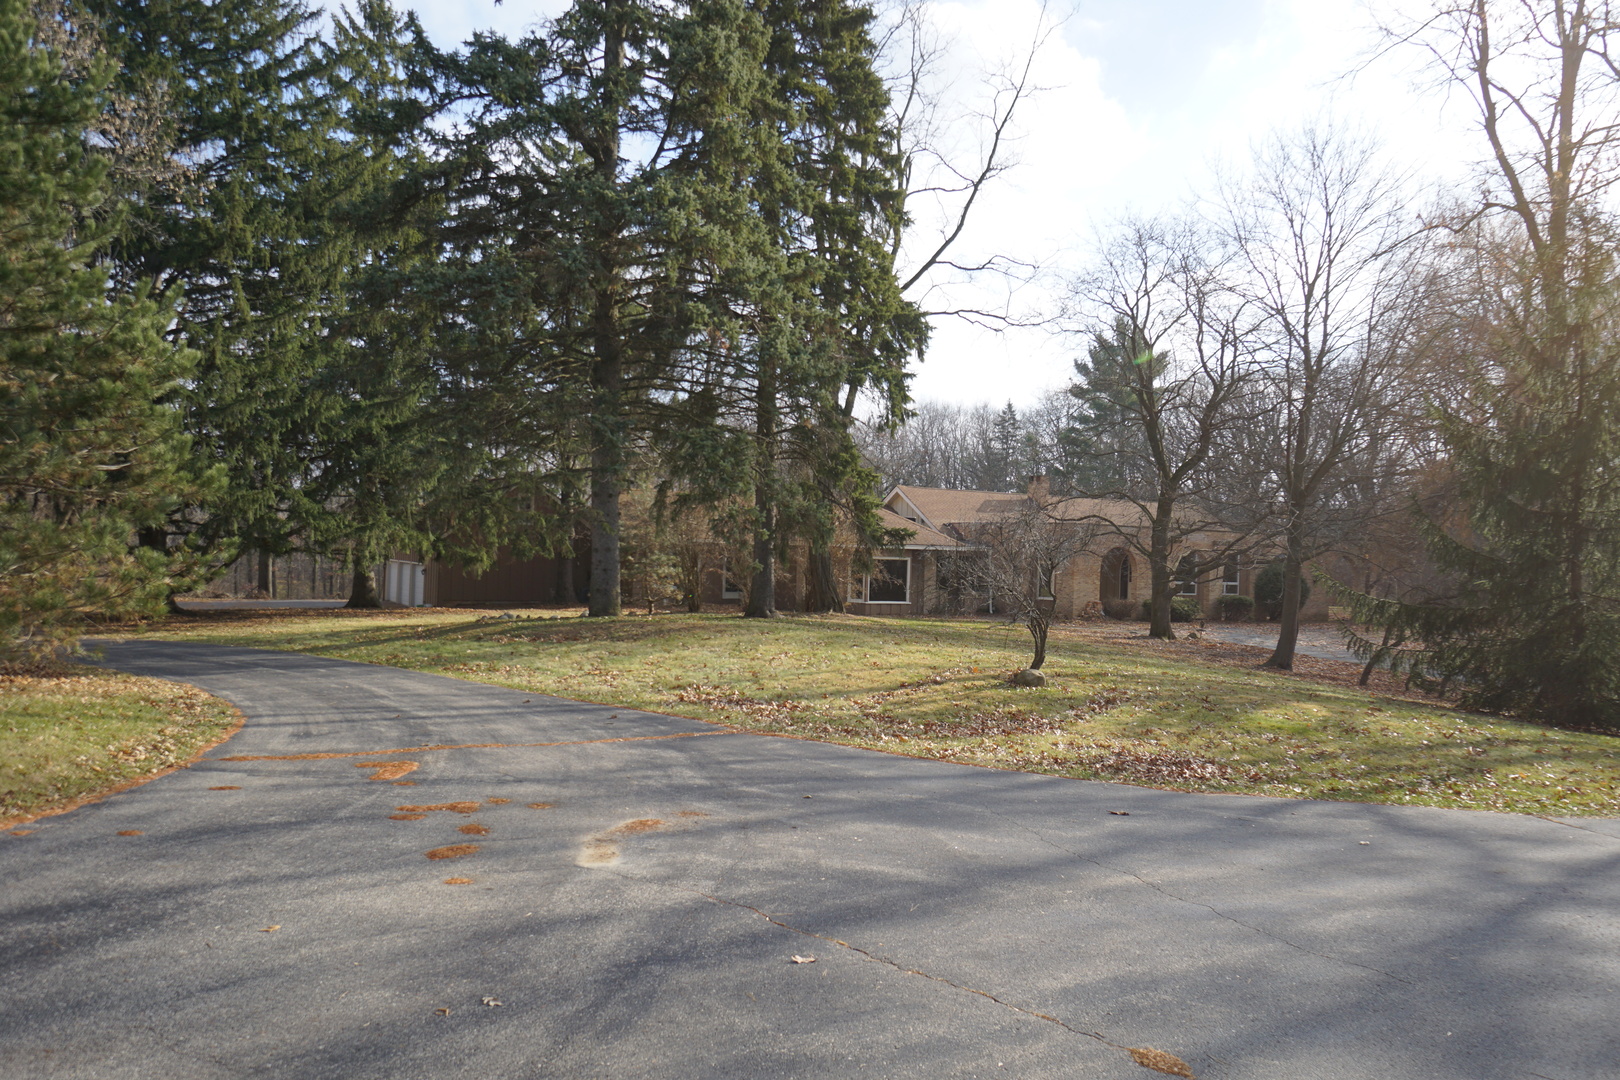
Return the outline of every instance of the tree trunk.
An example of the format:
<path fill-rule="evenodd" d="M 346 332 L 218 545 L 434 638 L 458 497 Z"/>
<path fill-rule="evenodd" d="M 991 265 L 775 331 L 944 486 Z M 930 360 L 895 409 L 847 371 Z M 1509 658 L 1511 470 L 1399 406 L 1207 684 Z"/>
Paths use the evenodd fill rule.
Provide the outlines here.
<path fill-rule="evenodd" d="M 837 612 L 841 613 L 845 610 L 843 599 L 838 589 L 832 554 L 827 544 L 812 540 L 806 567 L 806 580 L 805 611 L 820 613 Z"/>
<path fill-rule="evenodd" d="M 1046 656 L 1049 625 L 1049 620 L 1044 617 L 1033 615 L 1029 619 L 1028 626 L 1034 640 L 1035 649 L 1033 659 L 1029 666 L 1030 670 L 1040 670 L 1044 663 Z"/>
<path fill-rule="evenodd" d="M 258 554 L 257 569 L 257 589 L 263 598 L 273 599 L 272 557 L 268 551 L 260 550 Z"/>
<path fill-rule="evenodd" d="M 755 525 L 753 547 L 753 559 L 756 567 L 744 614 L 748 618 L 770 618 L 775 616 L 775 570 L 776 520 L 775 489 L 777 404 L 774 362 L 769 356 L 761 356 L 755 405 L 756 472 L 755 477 Z"/>
<path fill-rule="evenodd" d="M 374 580 L 369 568 L 356 559 L 353 569 L 351 592 L 345 607 L 349 609 L 374 609 L 381 608 L 382 604 L 374 584 Z"/>
<path fill-rule="evenodd" d="M 1170 516 L 1162 503 L 1152 522 L 1149 560 L 1150 578 L 1149 616 L 1150 620 L 1149 637 L 1167 641 L 1176 639 L 1171 623 L 1171 569 L 1169 564 L 1171 553 L 1170 535 L 1171 525 Z"/>
<path fill-rule="evenodd" d="M 592 394 L 590 424 L 591 454 L 591 539 L 590 578 L 587 614 L 592 617 L 613 617 L 622 614 L 620 530 L 625 443 L 623 348 L 618 308 L 620 270 L 610 263 L 601 267 L 592 302 L 593 361 L 590 375 Z M 604 9 L 603 76 L 614 114 L 603 129 L 600 144 L 592 149 L 595 171 L 605 193 L 618 188 L 621 112 L 624 107 L 623 71 L 625 64 L 625 6 L 622 0 L 609 0 Z M 607 213 L 597 223 L 604 258 L 619 238 L 620 223 Z"/>
<path fill-rule="evenodd" d="M 1288 545 L 1283 568 L 1284 578 L 1278 642 L 1272 655 L 1264 662 L 1263 666 L 1283 670 L 1291 670 L 1297 646 L 1301 600 L 1300 586 L 1303 560 L 1303 542 L 1292 525 L 1289 530 Z"/>
<path fill-rule="evenodd" d="M 571 553 L 557 558 L 557 575 L 553 591 L 553 598 L 556 603 L 569 604 L 576 602 L 575 581 L 575 559 Z"/>

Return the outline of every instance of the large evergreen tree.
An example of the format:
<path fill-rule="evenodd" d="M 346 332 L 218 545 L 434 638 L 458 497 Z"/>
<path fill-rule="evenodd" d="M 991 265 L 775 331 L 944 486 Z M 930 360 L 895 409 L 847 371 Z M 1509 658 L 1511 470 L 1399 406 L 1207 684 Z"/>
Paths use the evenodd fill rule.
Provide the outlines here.
<path fill-rule="evenodd" d="M 194 437 L 199 467 L 225 466 L 230 482 L 205 507 L 172 514 L 169 532 L 229 556 L 239 543 L 268 552 L 287 550 L 315 508 L 306 503 L 309 448 L 327 433 L 339 414 L 317 386 L 328 359 L 329 317 L 343 308 L 344 277 L 356 262 L 350 230 L 332 212 L 345 201 L 355 177 L 346 160 L 349 151 L 313 27 L 318 12 L 297 0 L 83 0 L 98 19 L 121 66 L 115 87 L 123 97 L 163 111 L 162 141 L 182 167 L 141 188 L 110 256 L 121 281 L 150 280 L 180 307 L 167 336 L 197 352 L 198 364 L 182 395 L 187 428 Z"/>
<path fill-rule="evenodd" d="M 119 207 L 106 202 L 108 163 L 93 152 L 84 135 L 107 107 L 112 63 L 91 51 L 82 67 L 45 43 L 94 31 L 74 25 L 60 9 L 44 8 L 45 26 L 28 0 L 0 0 L 0 238 L 0 497 L 0 649 L 49 646 L 70 635 L 77 617 L 90 611 L 129 612 L 149 607 L 167 591 L 167 562 L 157 552 L 128 550 L 129 534 L 152 523 L 194 491 L 184 477 L 187 445 L 174 410 L 160 402 L 189 370 L 189 356 L 162 338 L 173 309 L 155 299 L 147 286 L 110 290 L 106 271 L 94 263 L 119 224 Z"/>
<path fill-rule="evenodd" d="M 1620 83 L 1611 60 L 1617 32 L 1606 4 L 1480 2 L 1445 6 L 1424 24 L 1396 30 L 1424 44 L 1446 78 L 1469 89 L 1478 105 L 1492 165 L 1484 202 L 1443 223 L 1457 235 L 1431 346 L 1446 393 L 1432 402 L 1456 498 L 1452 512 L 1427 517 L 1431 556 L 1453 579 L 1452 595 L 1421 604 L 1355 597 L 1355 614 L 1387 632 L 1382 643 L 1359 641 L 1364 653 L 1404 642 L 1403 662 L 1418 680 L 1454 685 L 1471 704 L 1580 725 L 1620 728 L 1620 492 L 1620 269 L 1615 258 L 1620 229 L 1609 207 L 1620 145 L 1613 121 Z"/>
<path fill-rule="evenodd" d="M 872 495 L 874 477 L 858 463 L 841 404 L 851 370 L 895 370 L 919 348 L 926 332 L 920 314 L 901 297 L 887 238 L 893 234 L 900 197 L 900 161 L 892 151 L 888 94 L 873 67 L 872 12 L 843 0 L 756 0 L 753 5 L 769 34 L 756 137 L 755 199 L 763 250 L 745 284 L 744 305 L 767 318 L 753 338 L 753 365 L 738 373 L 752 400 L 754 575 L 746 615 L 769 616 L 775 610 L 775 558 L 788 536 L 803 536 L 813 551 L 827 551 L 840 515 L 874 540 L 877 525 Z M 812 592 L 819 578 L 812 558 Z"/>

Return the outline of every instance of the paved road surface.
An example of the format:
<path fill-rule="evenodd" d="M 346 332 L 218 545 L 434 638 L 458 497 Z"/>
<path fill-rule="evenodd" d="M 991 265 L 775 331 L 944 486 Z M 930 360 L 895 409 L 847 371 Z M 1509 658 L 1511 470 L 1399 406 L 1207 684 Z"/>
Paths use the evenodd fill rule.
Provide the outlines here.
<path fill-rule="evenodd" d="M 978 1077 L 1146 1079 L 1125 1048 L 1155 1047 L 1183 1058 L 1201 1078 L 1241 1080 L 1613 1080 L 1620 1068 L 1620 823 L 1174 793 L 968 768 L 785 739 L 726 733 L 688 720 L 561 701 L 437 677 L 296 655 L 144 641 L 109 647 L 108 662 L 127 670 L 192 682 L 238 702 L 249 724 L 197 766 L 0 840 L 0 1078 L 157 1078 L 554 1078 Z M 396 821 L 400 806 L 462 803 L 478 808 Z M 363 762 L 414 762 L 399 787 Z M 466 842 L 476 853 L 437 861 L 426 852 Z"/>
<path fill-rule="evenodd" d="M 1332 660 L 1339 660 L 1360 665 L 1361 661 L 1345 645 L 1342 633 L 1335 627 L 1318 625 L 1301 627 L 1296 645 L 1296 653 Z M 1276 647 L 1278 631 L 1275 625 L 1235 624 L 1210 622 L 1202 632 L 1209 639 L 1259 647 L 1271 650 Z"/>

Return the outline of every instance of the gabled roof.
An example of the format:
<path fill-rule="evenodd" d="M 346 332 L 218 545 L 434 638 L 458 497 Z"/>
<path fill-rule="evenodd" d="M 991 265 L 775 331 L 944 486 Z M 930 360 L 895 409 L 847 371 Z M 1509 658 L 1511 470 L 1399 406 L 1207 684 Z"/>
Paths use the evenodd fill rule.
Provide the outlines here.
<path fill-rule="evenodd" d="M 918 522 L 913 522 L 886 508 L 880 508 L 878 514 L 882 526 L 887 529 L 906 529 L 915 534 L 901 546 L 907 549 L 945 549 L 956 550 L 973 546 Z"/>
<path fill-rule="evenodd" d="M 1030 495 L 1023 493 L 1004 493 L 916 487 L 898 484 L 891 492 L 886 505 L 905 504 L 920 516 L 923 523 L 937 530 L 953 525 L 969 525 L 1002 520 L 1008 515 L 1018 513 L 1030 505 Z M 1052 517 L 1062 520 L 1102 518 L 1120 527 L 1146 522 L 1141 509 L 1126 500 L 1059 498 L 1050 499 L 1046 507 Z"/>

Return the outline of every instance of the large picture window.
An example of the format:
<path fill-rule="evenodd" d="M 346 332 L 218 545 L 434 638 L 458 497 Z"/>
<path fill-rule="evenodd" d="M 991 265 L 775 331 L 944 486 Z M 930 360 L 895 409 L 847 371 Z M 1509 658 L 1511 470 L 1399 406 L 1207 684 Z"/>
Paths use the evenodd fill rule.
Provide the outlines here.
<path fill-rule="evenodd" d="M 906 603 L 909 598 L 909 558 L 875 560 L 873 571 L 868 577 L 866 601 L 874 603 Z"/>

